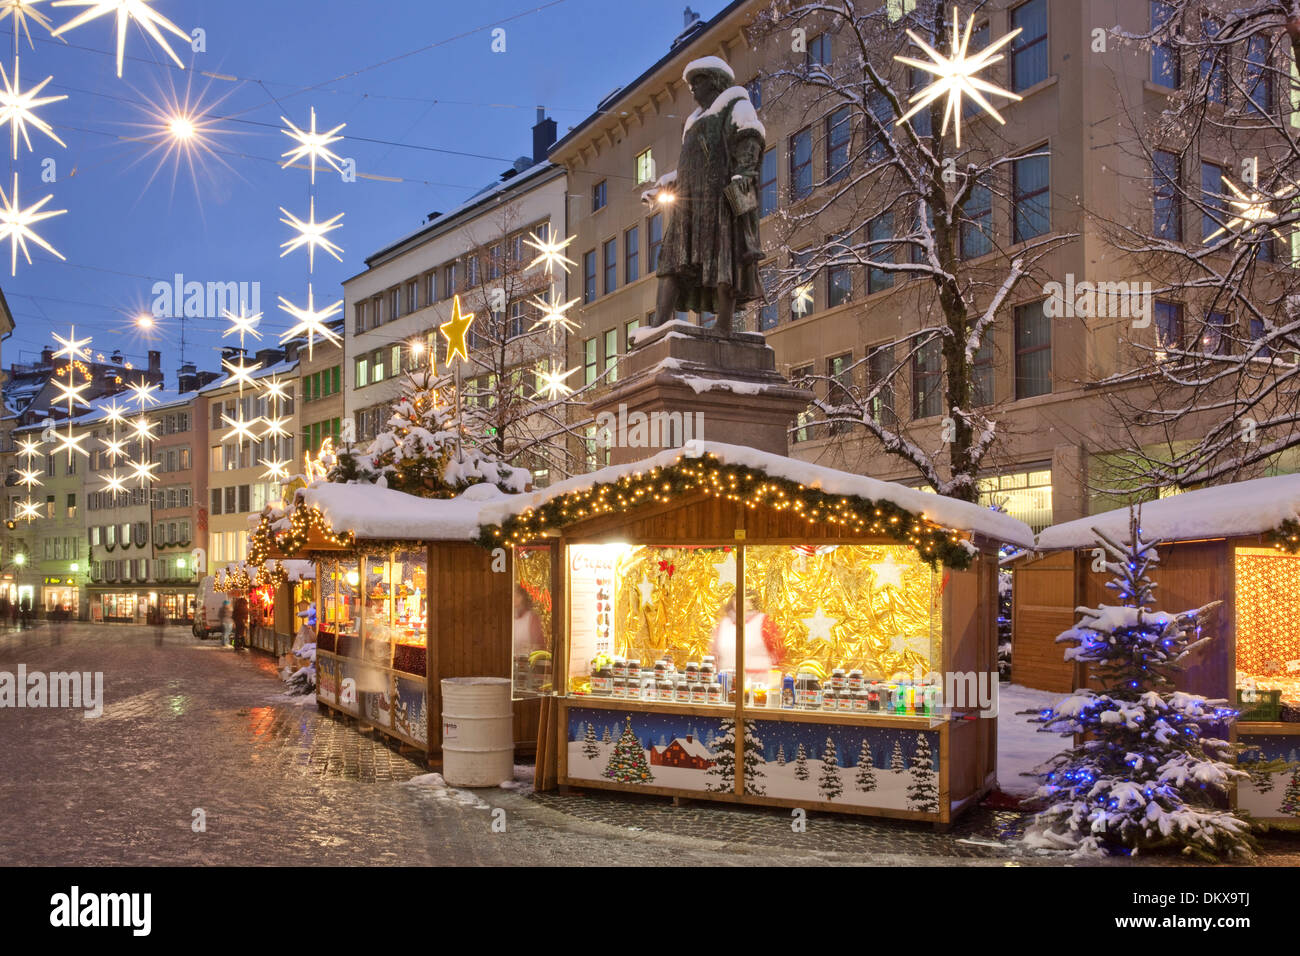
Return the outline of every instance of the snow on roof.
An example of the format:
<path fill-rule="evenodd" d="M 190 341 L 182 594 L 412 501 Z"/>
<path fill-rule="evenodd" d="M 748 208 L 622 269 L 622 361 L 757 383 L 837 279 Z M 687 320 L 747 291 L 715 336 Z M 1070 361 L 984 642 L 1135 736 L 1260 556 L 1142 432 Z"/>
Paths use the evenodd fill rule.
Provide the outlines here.
<path fill-rule="evenodd" d="M 716 756 L 696 738 L 689 740 L 683 737 L 677 737 L 668 745 L 677 744 L 687 755 L 705 760 L 712 761 L 716 759 Z"/>
<path fill-rule="evenodd" d="M 1022 547 L 1033 547 L 1034 536 L 1030 527 L 1019 520 L 985 507 L 881 480 L 836 470 L 747 447 L 708 441 L 695 441 L 687 449 L 667 449 L 647 459 L 608 467 L 595 472 L 569 479 L 531 493 L 506 497 L 483 508 L 481 519 L 484 524 L 498 525 L 519 514 L 536 509 L 553 499 L 600 484 L 613 483 L 622 477 L 654 468 L 672 466 L 682 457 L 699 457 L 706 453 L 714 455 L 721 463 L 759 469 L 772 477 L 781 477 L 830 494 L 853 495 L 873 500 L 886 500 L 949 529 L 981 533 L 992 539 Z"/>
<path fill-rule="evenodd" d="M 473 495 L 447 499 L 424 499 L 378 485 L 317 482 L 297 492 L 297 496 L 306 506 L 317 508 L 335 531 L 351 530 L 358 539 L 398 540 L 471 540 L 477 537 L 480 521 L 479 515 L 487 493 L 478 486 Z"/>
<path fill-rule="evenodd" d="M 260 379 L 274 375 L 287 373 L 297 368 L 300 360 L 296 358 L 291 361 L 282 360 L 274 364 L 249 373 L 249 379 Z M 229 375 L 216 380 L 199 389 L 200 394 L 209 393 L 235 383 L 235 379 Z M 255 356 L 246 356 L 250 358 Z"/>
<path fill-rule="evenodd" d="M 1143 504 L 1141 511 L 1141 527 L 1145 540 L 1179 541 L 1255 534 L 1275 529 L 1285 519 L 1300 519 L 1300 474 L 1290 474 L 1250 480 L 1192 491 Z M 1037 547 L 1043 551 L 1091 547 L 1096 544 L 1094 528 L 1120 540 L 1128 538 L 1129 514 L 1127 507 L 1048 527 L 1037 536 Z"/>
<path fill-rule="evenodd" d="M 257 565 L 246 561 L 229 563 L 219 569 L 218 573 L 233 574 L 242 571 L 252 577 L 261 567 L 270 570 L 277 566 L 282 567 L 288 576 L 289 581 L 301 581 L 315 578 L 315 565 L 311 561 L 291 559 L 269 559 L 262 565 Z"/>

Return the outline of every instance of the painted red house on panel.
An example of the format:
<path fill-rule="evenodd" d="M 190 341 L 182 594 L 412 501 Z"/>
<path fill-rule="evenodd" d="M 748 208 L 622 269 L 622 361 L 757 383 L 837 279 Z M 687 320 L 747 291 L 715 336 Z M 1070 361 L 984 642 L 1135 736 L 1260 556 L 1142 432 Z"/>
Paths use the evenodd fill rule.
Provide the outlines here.
<path fill-rule="evenodd" d="M 715 762 L 713 754 L 692 735 L 673 739 L 667 746 L 652 748 L 650 755 L 650 765 L 677 767 L 705 770 L 713 766 Z"/>

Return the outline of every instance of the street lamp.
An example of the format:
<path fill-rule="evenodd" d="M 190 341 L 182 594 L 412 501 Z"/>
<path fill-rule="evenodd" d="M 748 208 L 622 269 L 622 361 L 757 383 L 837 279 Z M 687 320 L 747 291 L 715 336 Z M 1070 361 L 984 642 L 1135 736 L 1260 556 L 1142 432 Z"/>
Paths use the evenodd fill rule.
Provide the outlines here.
<path fill-rule="evenodd" d="M 15 564 L 21 568 L 26 562 L 26 556 L 22 553 L 17 553 L 14 558 Z"/>
<path fill-rule="evenodd" d="M 70 566 L 71 573 L 75 574 L 79 572 L 79 562 L 73 562 Z"/>

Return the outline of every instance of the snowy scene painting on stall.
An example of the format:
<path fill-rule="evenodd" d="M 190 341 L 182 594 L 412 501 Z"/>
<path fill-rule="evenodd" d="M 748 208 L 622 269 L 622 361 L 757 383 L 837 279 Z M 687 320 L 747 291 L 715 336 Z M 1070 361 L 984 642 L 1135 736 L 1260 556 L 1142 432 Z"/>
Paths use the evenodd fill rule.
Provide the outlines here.
<path fill-rule="evenodd" d="M 698 791 L 719 790 L 721 771 L 717 769 L 719 752 L 725 736 L 724 720 L 686 715 L 635 713 L 598 709 L 574 708 L 569 711 L 567 773 L 570 778 Z"/>
<path fill-rule="evenodd" d="M 317 667 L 318 673 L 317 696 L 319 700 L 332 704 L 338 704 L 340 678 L 340 673 L 337 659 L 327 654 L 322 655 L 318 654 Z"/>
<path fill-rule="evenodd" d="M 393 730 L 419 744 L 427 743 L 428 716 L 427 699 L 427 687 L 423 679 L 417 681 L 396 676 L 394 682 L 396 691 L 393 702 Z"/>
<path fill-rule="evenodd" d="M 939 809 L 939 734 L 918 730 L 754 720 L 751 735 L 761 741 L 763 760 L 761 784 L 763 796 L 937 814 Z"/>
<path fill-rule="evenodd" d="M 1251 773 L 1250 779 L 1239 782 L 1237 789 L 1237 807 L 1257 819 L 1288 820 L 1300 823 L 1300 736 L 1242 735 L 1238 741 L 1244 748 L 1238 760 L 1243 769 L 1251 770 L 1250 763 L 1263 763 L 1274 769 Z"/>

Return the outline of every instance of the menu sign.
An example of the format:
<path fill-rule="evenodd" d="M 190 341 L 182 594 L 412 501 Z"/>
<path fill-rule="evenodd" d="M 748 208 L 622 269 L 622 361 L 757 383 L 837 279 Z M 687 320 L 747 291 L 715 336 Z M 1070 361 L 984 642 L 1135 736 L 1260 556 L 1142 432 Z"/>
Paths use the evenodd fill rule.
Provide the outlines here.
<path fill-rule="evenodd" d="M 584 674 L 591 660 L 601 654 L 612 655 L 614 651 L 614 575 L 617 552 L 605 545 L 574 545 L 569 548 L 570 628 L 570 667 L 573 674 Z"/>

